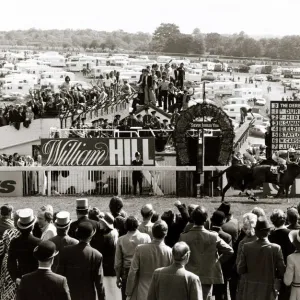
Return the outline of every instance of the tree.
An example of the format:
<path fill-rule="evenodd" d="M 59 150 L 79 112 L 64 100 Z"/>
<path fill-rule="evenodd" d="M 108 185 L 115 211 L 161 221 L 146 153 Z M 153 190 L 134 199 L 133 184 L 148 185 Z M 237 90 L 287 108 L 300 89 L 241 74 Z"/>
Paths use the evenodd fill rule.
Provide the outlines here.
<path fill-rule="evenodd" d="M 216 33 L 210 33 L 206 35 L 205 40 L 206 49 L 209 51 L 211 49 L 213 49 L 219 46 L 222 40 L 222 36 L 220 34 Z"/>
<path fill-rule="evenodd" d="M 201 32 L 199 28 L 195 28 L 192 33 L 192 35 L 195 35 L 193 36 L 197 35 L 201 35 Z"/>
<path fill-rule="evenodd" d="M 152 39 L 154 43 L 158 49 L 156 50 L 160 50 L 165 48 L 167 44 L 171 42 L 170 39 L 176 40 L 180 34 L 180 31 L 178 26 L 174 24 L 170 23 L 161 23 L 160 25 L 155 31 L 153 35 L 153 39 Z"/>
<path fill-rule="evenodd" d="M 89 48 L 94 49 L 99 48 L 99 44 L 97 40 L 94 40 L 90 43 Z"/>

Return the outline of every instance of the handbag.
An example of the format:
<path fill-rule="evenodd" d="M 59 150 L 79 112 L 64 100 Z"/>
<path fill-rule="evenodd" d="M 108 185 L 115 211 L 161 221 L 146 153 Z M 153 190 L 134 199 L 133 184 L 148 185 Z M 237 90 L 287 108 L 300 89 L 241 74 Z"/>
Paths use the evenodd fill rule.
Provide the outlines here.
<path fill-rule="evenodd" d="M 277 300 L 278 298 L 279 293 L 281 286 L 281 279 L 275 277 L 274 263 L 273 256 L 273 250 L 271 246 L 270 246 L 272 254 L 272 272 L 274 280 L 273 285 L 274 299 Z"/>

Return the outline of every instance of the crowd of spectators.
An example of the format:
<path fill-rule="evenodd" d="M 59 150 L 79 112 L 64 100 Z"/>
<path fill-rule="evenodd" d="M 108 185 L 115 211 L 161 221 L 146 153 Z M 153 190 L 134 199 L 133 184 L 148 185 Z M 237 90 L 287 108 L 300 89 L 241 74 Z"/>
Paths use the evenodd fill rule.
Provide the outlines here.
<path fill-rule="evenodd" d="M 37 155 L 36 157 L 33 157 L 29 155 L 20 155 L 17 153 L 12 154 L 14 155 L 1 154 L 0 157 L 0 166 L 30 166 L 28 167 L 35 166 L 40 166 L 41 164 L 41 155 Z"/>
<path fill-rule="evenodd" d="M 41 207 L 36 217 L 31 209 L 22 209 L 14 212 L 12 206 L 8 204 L 1 206 L 0 231 L 0 255 L 1 259 L 0 294 L 2 300 L 19 299 L 70 299 L 111 300 L 115 299 L 158 300 L 180 300 L 184 299 L 211 300 L 213 296 L 218 300 L 230 299 L 235 300 L 263 300 L 268 299 L 297 300 L 299 296 L 300 241 L 299 206 L 288 208 L 286 213 L 280 209 L 274 209 L 269 220 L 262 208 L 256 207 L 251 211 L 244 214 L 241 223 L 232 215 L 230 203 L 223 202 L 209 218 L 207 210 L 202 206 L 191 204 L 187 207 L 178 201 L 174 203 L 177 211 L 169 210 L 159 215 L 151 203 L 141 207 L 141 216 L 128 216 L 123 207 L 122 198 L 114 196 L 109 203 L 109 212 L 104 212 L 97 208 L 90 208 L 86 198 L 76 199 L 76 208 L 77 220 L 71 222 L 70 212 L 62 211 L 55 213 L 51 204 Z"/>

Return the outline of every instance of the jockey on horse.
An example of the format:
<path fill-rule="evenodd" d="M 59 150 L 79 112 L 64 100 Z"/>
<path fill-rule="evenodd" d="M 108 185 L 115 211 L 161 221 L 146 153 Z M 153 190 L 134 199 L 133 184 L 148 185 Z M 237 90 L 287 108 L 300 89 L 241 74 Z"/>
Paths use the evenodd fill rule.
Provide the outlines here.
<path fill-rule="evenodd" d="M 278 165 L 279 166 L 278 171 L 278 183 L 280 183 L 281 178 L 287 169 L 287 164 L 290 163 L 297 163 L 296 150 L 293 148 L 289 148 L 289 150 L 287 151 L 283 150 L 275 151 L 272 156 L 273 161 L 275 161 Z M 286 158 L 286 159 L 284 158 L 285 156 Z"/>

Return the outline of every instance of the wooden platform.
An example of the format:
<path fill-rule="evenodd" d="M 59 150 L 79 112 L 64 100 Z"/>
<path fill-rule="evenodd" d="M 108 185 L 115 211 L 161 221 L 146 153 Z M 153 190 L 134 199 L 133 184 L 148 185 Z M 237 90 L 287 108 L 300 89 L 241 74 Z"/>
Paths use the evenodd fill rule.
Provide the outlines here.
<path fill-rule="evenodd" d="M 234 143 L 237 143 L 244 134 L 248 131 L 252 124 L 249 122 L 242 124 L 240 128 L 239 126 L 235 131 L 235 134 Z"/>

